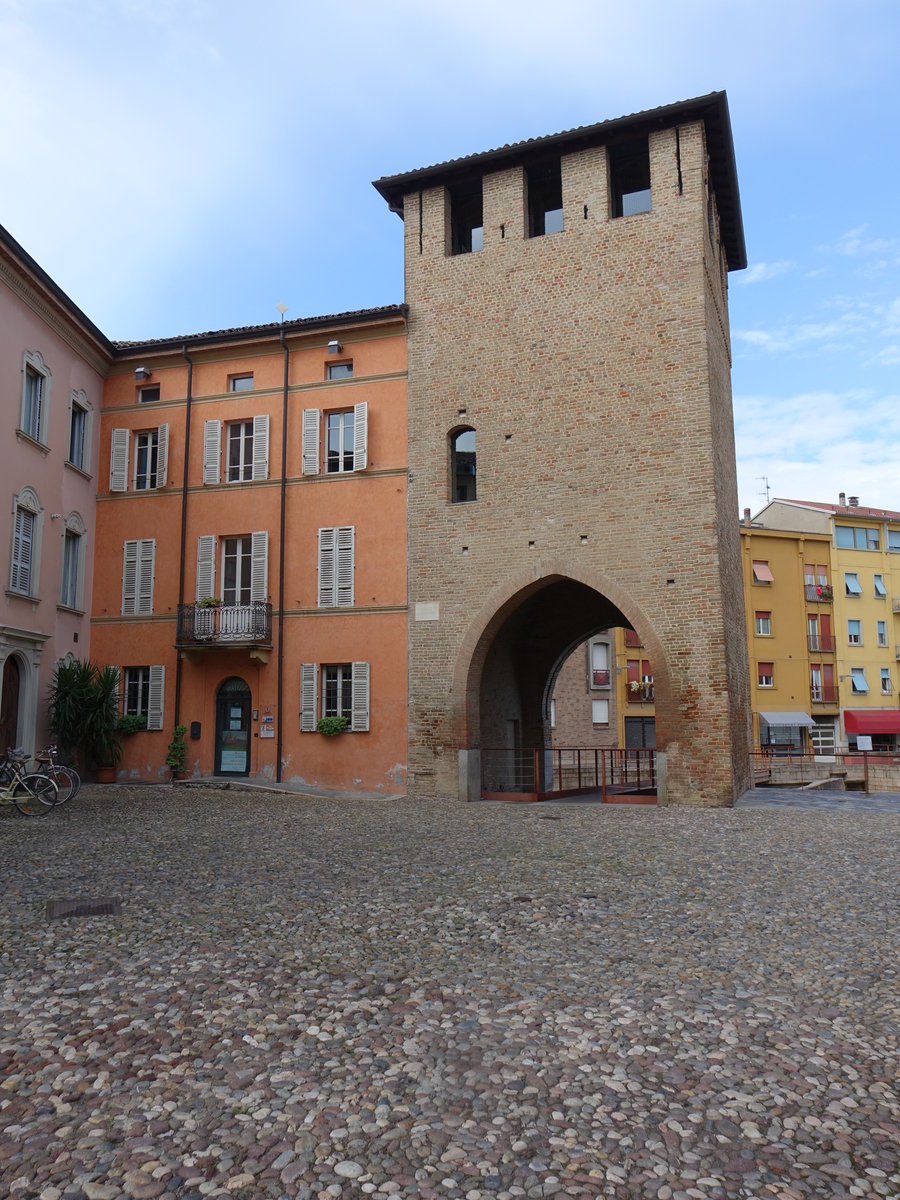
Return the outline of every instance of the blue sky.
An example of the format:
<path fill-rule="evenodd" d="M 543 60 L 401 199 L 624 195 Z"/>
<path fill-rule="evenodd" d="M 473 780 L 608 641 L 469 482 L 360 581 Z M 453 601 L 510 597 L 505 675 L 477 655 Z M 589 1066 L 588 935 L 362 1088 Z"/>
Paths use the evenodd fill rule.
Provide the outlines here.
<path fill-rule="evenodd" d="M 370 185 L 374 178 L 725 88 L 729 97 L 750 266 L 730 276 L 734 398 L 740 507 L 760 508 L 767 480 L 772 495 L 835 501 L 842 490 L 864 503 L 900 509 L 900 70 L 900 5 L 894 0 L 747 0 L 644 0 L 639 6 L 601 0 L 433 0 L 425 6 L 386 0 L 311 6 L 299 0 L 266 0 L 265 5 L 206 0 L 0 0 L 0 221 L 107 334 L 115 338 L 144 338 L 276 320 L 283 300 L 289 319 L 403 300 L 401 225 Z"/>

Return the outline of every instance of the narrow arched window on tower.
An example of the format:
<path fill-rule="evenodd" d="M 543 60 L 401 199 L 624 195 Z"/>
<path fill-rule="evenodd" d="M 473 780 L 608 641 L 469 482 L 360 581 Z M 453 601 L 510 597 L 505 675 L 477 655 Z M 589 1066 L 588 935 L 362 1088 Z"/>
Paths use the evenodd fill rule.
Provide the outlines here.
<path fill-rule="evenodd" d="M 450 436 L 450 468 L 451 502 L 456 503 L 476 500 L 476 434 L 474 428 L 466 427 L 455 431 Z"/>

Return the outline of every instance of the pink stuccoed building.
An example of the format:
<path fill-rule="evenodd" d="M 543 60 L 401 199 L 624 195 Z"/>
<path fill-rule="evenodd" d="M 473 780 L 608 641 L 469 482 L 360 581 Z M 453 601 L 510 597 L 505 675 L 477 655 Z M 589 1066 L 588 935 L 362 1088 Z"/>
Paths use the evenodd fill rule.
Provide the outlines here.
<path fill-rule="evenodd" d="M 0 618 L 0 746 L 19 745 L 30 751 L 47 743 L 46 703 L 55 664 L 68 657 L 87 658 L 90 652 L 91 565 L 94 547 L 100 409 L 104 374 L 110 359 L 110 343 L 25 251 L 0 227 L 0 370 L 5 425 L 2 443 L 2 489 L 6 516 L 0 518 L 0 565 L 7 572 Z"/>

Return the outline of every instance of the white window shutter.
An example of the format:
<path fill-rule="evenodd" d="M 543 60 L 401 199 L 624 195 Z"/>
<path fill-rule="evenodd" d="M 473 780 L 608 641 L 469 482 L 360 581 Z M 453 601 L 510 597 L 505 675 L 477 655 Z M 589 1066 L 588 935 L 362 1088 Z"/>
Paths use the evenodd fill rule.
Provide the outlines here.
<path fill-rule="evenodd" d="M 319 448 L 320 414 L 319 409 L 308 409 L 303 411 L 302 424 L 302 475 L 317 475 L 319 471 Z"/>
<path fill-rule="evenodd" d="M 269 414 L 260 414 L 253 417 L 253 438 L 252 479 L 257 480 L 268 479 L 269 457 Z"/>
<path fill-rule="evenodd" d="M 307 732 L 316 731 L 316 697 L 317 663 L 302 663 L 301 667 L 300 682 L 300 732 Z"/>
<path fill-rule="evenodd" d="M 339 527 L 336 531 L 336 588 L 334 604 L 341 607 L 352 607 L 354 603 L 354 527 Z"/>
<path fill-rule="evenodd" d="M 368 662 L 353 662 L 352 668 L 351 731 L 369 731 L 369 692 L 370 668 Z"/>
<path fill-rule="evenodd" d="M 361 402 L 354 405 L 354 471 L 361 471 L 366 469 L 368 456 L 367 437 L 367 402 Z"/>
<path fill-rule="evenodd" d="M 266 602 L 268 593 L 267 577 L 268 531 L 260 531 L 251 533 L 251 602 Z"/>
<path fill-rule="evenodd" d="M 332 607 L 335 603 L 335 536 L 336 530 L 332 528 L 321 528 L 318 532 L 319 541 L 318 552 L 318 607 Z"/>
<path fill-rule="evenodd" d="M 136 612 L 140 615 L 150 615 L 153 611 L 153 594 L 155 555 L 155 539 L 143 539 L 138 544 L 138 582 Z"/>
<path fill-rule="evenodd" d="M 158 427 L 157 478 L 157 489 L 165 488 L 167 484 L 167 466 L 169 431 L 169 425 L 166 423 Z"/>
<path fill-rule="evenodd" d="M 165 669 L 165 665 L 149 665 L 149 679 L 147 725 L 147 730 L 161 730 L 163 726 Z"/>
<path fill-rule="evenodd" d="M 134 615 L 136 611 L 137 579 L 138 545 L 137 540 L 126 540 L 124 544 L 122 610 L 122 615 Z"/>
<path fill-rule="evenodd" d="M 127 490 L 127 485 L 130 430 L 123 428 L 113 428 L 111 435 L 110 476 L 109 490 L 122 492 Z"/>
<path fill-rule="evenodd" d="M 216 557 L 216 535 L 202 535 L 198 537 L 197 559 L 196 598 L 197 603 L 207 597 L 212 597 L 216 595 L 215 573 Z"/>
<path fill-rule="evenodd" d="M 111 665 L 111 670 L 115 673 L 116 679 L 116 704 L 118 710 L 124 710 L 124 699 L 122 687 L 122 681 L 123 677 L 122 668 L 117 665 Z"/>
<path fill-rule="evenodd" d="M 203 479 L 203 484 L 218 484 L 220 480 L 221 440 L 221 420 L 206 420 L 204 424 Z"/>

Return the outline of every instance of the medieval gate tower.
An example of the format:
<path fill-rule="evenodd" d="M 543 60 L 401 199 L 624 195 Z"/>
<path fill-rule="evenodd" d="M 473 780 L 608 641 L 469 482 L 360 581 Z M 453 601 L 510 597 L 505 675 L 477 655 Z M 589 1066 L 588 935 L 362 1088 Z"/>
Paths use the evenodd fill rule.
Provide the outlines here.
<path fill-rule="evenodd" d="M 730 381 L 727 272 L 747 265 L 726 97 L 715 94 L 383 179 L 375 186 L 404 221 L 409 363 L 409 787 L 414 794 L 478 797 L 482 748 L 548 745 L 549 697 L 562 662 L 577 644 L 608 625 L 633 626 L 654 664 L 658 744 L 665 753 L 665 796 L 669 803 L 728 804 L 749 784 L 749 701 Z"/>

